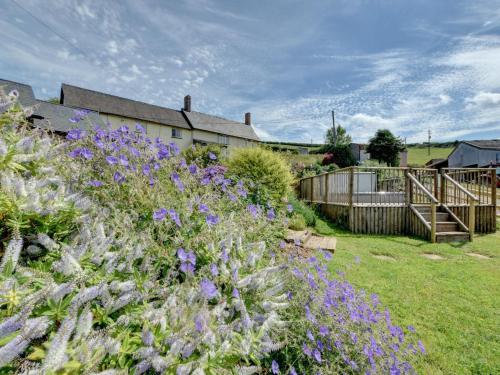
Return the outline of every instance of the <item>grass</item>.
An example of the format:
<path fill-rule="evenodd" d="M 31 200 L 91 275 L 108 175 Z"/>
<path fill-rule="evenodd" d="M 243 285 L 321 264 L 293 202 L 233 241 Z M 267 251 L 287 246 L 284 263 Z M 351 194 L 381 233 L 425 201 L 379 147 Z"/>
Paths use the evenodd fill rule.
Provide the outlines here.
<path fill-rule="evenodd" d="M 425 163 L 431 159 L 443 158 L 447 158 L 453 149 L 454 148 L 450 148 L 430 147 L 430 155 L 428 155 L 428 148 L 408 147 L 408 164 L 415 165 L 425 165 Z"/>
<path fill-rule="evenodd" d="M 418 372 L 424 374 L 500 374 L 500 291 L 500 233 L 477 236 L 472 243 L 456 244 L 433 244 L 414 238 L 400 236 L 356 235 L 341 229 L 322 219 L 317 219 L 315 230 L 322 235 L 334 235 L 338 239 L 336 253 L 330 265 L 330 271 L 347 269 L 347 280 L 370 293 L 377 293 L 383 304 L 389 308 L 396 323 L 401 326 L 414 325 L 427 350 L 425 361 L 417 364 Z M 432 260 L 422 257 L 423 253 L 439 254 L 444 260 Z M 465 255 L 471 252 L 487 255 L 492 259 L 478 259 Z M 395 260 L 377 259 L 373 255 L 385 255 Z M 358 265 L 354 260 L 358 255 L 361 259 Z"/>

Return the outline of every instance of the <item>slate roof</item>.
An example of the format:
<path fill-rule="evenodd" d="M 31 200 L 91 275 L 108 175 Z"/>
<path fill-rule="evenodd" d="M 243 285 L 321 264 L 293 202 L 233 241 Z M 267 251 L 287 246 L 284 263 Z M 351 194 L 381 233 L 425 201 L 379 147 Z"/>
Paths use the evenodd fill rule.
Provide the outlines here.
<path fill-rule="evenodd" d="M 83 109 L 87 109 L 105 114 L 109 114 L 141 120 L 153 122 L 160 124 L 190 129 L 189 125 L 181 111 L 162 107 L 120 97 L 104 93 L 86 89 L 66 84 L 62 84 L 61 93 L 61 101 L 66 106 Z"/>
<path fill-rule="evenodd" d="M 36 103 L 35 95 L 31 86 L 24 84 L 8 80 L 0 79 L 0 95 L 6 95 L 13 90 L 17 90 L 19 93 L 18 102 L 23 106 L 30 106 Z"/>
<path fill-rule="evenodd" d="M 37 102 L 33 107 L 33 116 L 32 114 L 33 125 L 59 132 L 66 132 L 75 128 L 95 128 L 95 126 L 105 127 L 105 123 L 97 113 L 93 112 L 89 112 L 84 120 L 77 123 L 72 123 L 69 119 L 75 116 L 74 109 L 62 105 L 58 105 L 38 100 Z"/>
<path fill-rule="evenodd" d="M 68 120 L 74 116 L 74 109 L 60 105 L 54 104 L 36 99 L 32 87 L 28 85 L 16 82 L 0 79 L 0 94 L 8 94 L 11 90 L 16 90 L 20 93 L 17 102 L 24 107 L 30 107 L 32 114 L 30 117 L 33 125 L 46 129 L 59 132 L 66 132 L 76 127 L 83 128 L 96 127 L 94 125 L 105 126 L 104 122 L 95 112 L 91 112 L 87 115 L 87 119 L 75 124 Z"/>
<path fill-rule="evenodd" d="M 494 140 L 487 140 L 467 141 L 463 141 L 463 143 L 468 144 L 474 147 L 482 149 L 499 150 L 500 150 L 500 139 L 496 139 Z"/>
<path fill-rule="evenodd" d="M 226 119 L 216 116 L 206 114 L 194 111 L 189 112 L 185 111 L 183 112 L 188 119 L 191 126 L 195 129 L 237 137 L 258 141 L 259 139 L 252 127 L 252 126 L 242 123 Z"/>

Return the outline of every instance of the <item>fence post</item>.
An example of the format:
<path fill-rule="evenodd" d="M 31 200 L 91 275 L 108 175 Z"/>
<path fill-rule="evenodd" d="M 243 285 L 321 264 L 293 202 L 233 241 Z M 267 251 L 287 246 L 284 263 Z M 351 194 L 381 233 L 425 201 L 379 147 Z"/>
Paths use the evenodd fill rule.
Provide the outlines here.
<path fill-rule="evenodd" d="M 348 199 L 349 209 L 349 222 L 350 230 L 354 232 L 354 221 L 353 200 L 353 195 L 354 175 L 354 167 L 350 167 L 349 174 L 349 185 L 348 189 L 349 193 Z"/>
<path fill-rule="evenodd" d="M 329 174 L 328 172 L 323 176 L 325 177 L 324 194 L 323 200 L 326 205 L 328 202 L 328 198 L 329 180 Z"/>
<path fill-rule="evenodd" d="M 411 180 L 410 180 L 408 175 L 409 173 L 407 170 L 405 173 L 405 187 L 406 203 L 407 205 L 411 204 L 411 199 L 410 194 L 411 194 L 410 190 Z"/>
<path fill-rule="evenodd" d="M 469 229 L 469 240 L 472 242 L 475 229 L 475 200 L 469 197 L 469 223 L 468 221 Z"/>
<path fill-rule="evenodd" d="M 439 195 L 438 178 L 438 172 L 436 168 L 433 172 L 434 186 L 434 195 L 439 201 Z"/>
<path fill-rule="evenodd" d="M 431 242 L 434 243 L 436 242 L 436 204 L 433 200 L 431 203 Z"/>
<path fill-rule="evenodd" d="M 313 201 L 314 195 L 314 177 L 311 177 L 310 180 L 310 203 L 314 202 Z"/>
<path fill-rule="evenodd" d="M 497 199 L 497 181 L 496 168 L 493 168 L 491 171 L 491 197 L 492 201 L 491 204 L 495 206 L 495 211 L 496 213 Z"/>
<path fill-rule="evenodd" d="M 441 189 L 440 195 L 440 199 L 441 203 L 445 204 L 447 203 L 446 192 L 446 180 L 443 175 L 444 175 L 445 172 L 443 168 L 441 171 L 440 178 L 440 191 Z"/>

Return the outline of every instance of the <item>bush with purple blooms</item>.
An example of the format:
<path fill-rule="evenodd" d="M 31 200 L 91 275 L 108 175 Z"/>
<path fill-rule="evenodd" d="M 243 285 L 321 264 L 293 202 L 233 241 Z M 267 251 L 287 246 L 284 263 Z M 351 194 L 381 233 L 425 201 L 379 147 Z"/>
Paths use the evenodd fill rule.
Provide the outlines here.
<path fill-rule="evenodd" d="M 227 168 L 215 162 L 205 165 L 187 162 L 174 144 L 165 144 L 157 139 L 149 139 L 139 124 L 134 128 L 79 130 L 78 125 L 85 120 L 85 113 L 78 111 L 72 119 L 76 126 L 62 139 L 20 126 L 17 112 L 10 108 L 1 115 L 0 138 L 0 225 L 2 256 L 0 268 L 0 372 L 29 374 L 124 373 L 226 374 L 339 372 L 384 371 L 392 367 L 411 372 L 409 361 L 413 352 L 399 328 L 393 326 L 380 310 L 344 281 L 330 280 L 320 262 L 289 259 L 278 251 L 292 206 L 252 201 L 247 182 L 228 178 Z"/>

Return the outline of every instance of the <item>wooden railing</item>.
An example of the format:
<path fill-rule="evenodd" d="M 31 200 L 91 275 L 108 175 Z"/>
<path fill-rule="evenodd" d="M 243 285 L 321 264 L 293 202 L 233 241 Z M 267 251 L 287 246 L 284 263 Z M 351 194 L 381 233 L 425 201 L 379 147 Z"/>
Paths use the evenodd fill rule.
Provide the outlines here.
<path fill-rule="evenodd" d="M 409 185 L 406 173 L 410 170 L 415 178 L 428 190 L 433 192 L 437 190 L 437 170 L 431 169 L 414 169 L 394 167 L 350 167 L 306 178 L 300 179 L 300 197 L 304 200 L 315 203 L 333 203 L 339 205 L 402 206 L 407 205 L 410 201 L 414 203 L 426 203 L 426 198 L 420 189 L 408 190 Z"/>
<path fill-rule="evenodd" d="M 466 193 L 467 191 L 476 197 L 478 205 L 492 205 L 496 206 L 497 202 L 500 198 L 497 194 L 496 183 L 496 168 L 447 168 L 442 170 L 442 175 L 450 178 L 455 182 L 450 182 L 449 178 L 443 177 L 441 183 L 441 201 L 446 204 L 453 205 L 467 205 L 471 197 Z"/>
<path fill-rule="evenodd" d="M 481 203 L 480 197 L 473 194 L 467 189 L 463 187 L 460 183 L 443 171 L 442 174 L 441 186 L 442 204 L 445 209 L 450 213 L 447 202 L 449 197 L 449 186 L 452 189 L 454 202 L 455 202 L 458 194 L 459 201 L 462 202 L 462 198 L 465 197 L 469 209 L 468 214 L 468 228 L 470 242 L 472 241 L 475 228 L 475 207 L 476 203 Z M 496 201 L 496 196 L 492 196 L 491 201 Z M 456 219 L 463 225 L 463 221 Z M 461 176 L 462 174 L 455 173 L 455 175 Z M 482 189 L 477 190 L 481 193 Z"/>
<path fill-rule="evenodd" d="M 430 231 L 430 239 L 433 244 L 436 240 L 436 229 L 437 225 L 436 214 L 436 208 L 439 203 L 439 200 L 419 180 L 416 176 L 409 172 L 406 175 L 409 181 L 408 188 L 409 189 L 408 196 L 408 200 L 410 208 L 419 219 Z M 425 219 L 422 214 L 418 211 L 414 205 L 415 203 L 430 203 L 430 225 Z M 418 199 L 418 202 L 414 201 Z"/>

